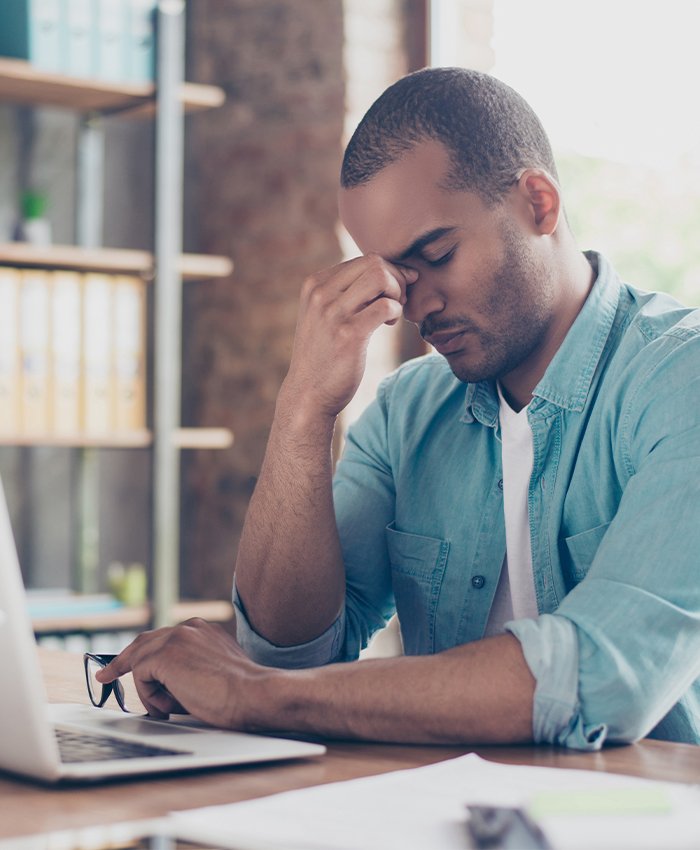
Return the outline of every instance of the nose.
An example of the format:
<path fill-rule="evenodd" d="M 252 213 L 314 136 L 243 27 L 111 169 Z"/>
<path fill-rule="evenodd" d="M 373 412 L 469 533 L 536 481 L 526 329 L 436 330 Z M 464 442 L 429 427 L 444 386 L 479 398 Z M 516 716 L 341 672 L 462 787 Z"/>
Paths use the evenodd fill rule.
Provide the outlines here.
<path fill-rule="evenodd" d="M 404 319 L 419 326 L 428 315 L 441 312 L 445 306 L 444 300 L 437 290 L 432 287 L 428 275 L 421 273 L 416 282 L 406 286 L 406 299 L 403 309 Z"/>

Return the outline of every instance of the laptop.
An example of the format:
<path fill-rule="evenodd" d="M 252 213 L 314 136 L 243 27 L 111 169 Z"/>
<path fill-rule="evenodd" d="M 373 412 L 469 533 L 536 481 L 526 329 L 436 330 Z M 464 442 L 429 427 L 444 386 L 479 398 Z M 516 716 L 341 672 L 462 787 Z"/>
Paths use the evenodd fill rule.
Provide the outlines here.
<path fill-rule="evenodd" d="M 165 773 L 318 756 L 326 752 L 323 745 L 285 738 L 231 732 L 200 724 L 189 718 L 162 720 L 80 704 L 49 704 L 45 691 L 4 491 L 0 481 L 0 769 L 49 783 L 103 780 L 144 774 Z M 75 675 L 77 680 L 85 680 L 81 663 L 76 657 Z"/>

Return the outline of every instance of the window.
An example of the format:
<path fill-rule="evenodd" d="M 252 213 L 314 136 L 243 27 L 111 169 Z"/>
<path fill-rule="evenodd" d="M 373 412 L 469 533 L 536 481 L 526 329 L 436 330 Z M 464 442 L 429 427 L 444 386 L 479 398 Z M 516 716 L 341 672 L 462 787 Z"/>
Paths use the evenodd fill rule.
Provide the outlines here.
<path fill-rule="evenodd" d="M 470 0 L 433 0 L 433 64 L 457 64 L 489 71 L 518 90 L 532 105 L 550 134 L 558 164 L 568 217 L 581 247 L 599 249 L 611 259 L 622 276 L 638 287 L 670 291 L 687 304 L 700 304 L 700 120 L 694 90 L 700 75 L 700 54 L 697 50 L 700 10 L 696 0 L 669 0 L 656 4 L 627 0 L 527 0 Z M 483 38 L 491 38 L 488 51 Z"/>

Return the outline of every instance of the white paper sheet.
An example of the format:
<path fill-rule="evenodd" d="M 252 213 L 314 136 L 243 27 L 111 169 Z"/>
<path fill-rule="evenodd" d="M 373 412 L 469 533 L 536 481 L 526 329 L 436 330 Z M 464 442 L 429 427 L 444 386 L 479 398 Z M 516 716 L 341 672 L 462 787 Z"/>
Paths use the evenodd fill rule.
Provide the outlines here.
<path fill-rule="evenodd" d="M 236 850 L 459 850 L 470 847 L 466 825 L 468 804 L 527 806 L 534 801 L 553 801 L 549 813 L 538 820 L 556 850 L 692 850 L 700 849 L 700 791 L 694 786 L 656 782 L 596 772 L 495 764 L 471 754 L 429 766 L 287 792 L 256 800 L 171 814 L 170 818 L 177 836 L 215 843 Z M 627 812 L 601 813 L 600 802 L 618 800 Z M 574 810 L 577 799 L 583 812 L 566 811 L 569 793 Z"/>

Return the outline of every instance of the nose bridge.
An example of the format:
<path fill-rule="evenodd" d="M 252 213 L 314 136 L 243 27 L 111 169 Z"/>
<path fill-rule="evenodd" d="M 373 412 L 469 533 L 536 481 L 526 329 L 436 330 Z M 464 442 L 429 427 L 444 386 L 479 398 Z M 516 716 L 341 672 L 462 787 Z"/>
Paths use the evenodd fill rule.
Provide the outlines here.
<path fill-rule="evenodd" d="M 442 311 L 445 305 L 444 300 L 428 273 L 421 272 L 416 282 L 407 286 L 406 293 L 406 302 L 404 306 L 404 318 L 408 321 L 418 325 L 430 314 Z"/>

